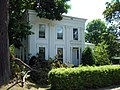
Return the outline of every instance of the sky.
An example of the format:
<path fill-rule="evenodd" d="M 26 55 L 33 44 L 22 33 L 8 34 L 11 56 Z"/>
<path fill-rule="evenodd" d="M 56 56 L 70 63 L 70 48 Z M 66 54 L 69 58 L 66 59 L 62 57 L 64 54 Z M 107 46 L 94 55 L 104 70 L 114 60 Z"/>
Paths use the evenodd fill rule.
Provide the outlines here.
<path fill-rule="evenodd" d="M 111 2 L 111 0 L 71 0 L 69 1 L 71 2 L 67 3 L 71 5 L 71 9 L 68 11 L 67 15 L 70 16 L 76 17 L 83 18 L 87 19 L 87 22 L 89 22 L 93 20 L 94 19 L 99 19 L 97 18 L 103 19 L 104 18 L 102 14 L 106 7 L 105 4 L 107 2 Z"/>

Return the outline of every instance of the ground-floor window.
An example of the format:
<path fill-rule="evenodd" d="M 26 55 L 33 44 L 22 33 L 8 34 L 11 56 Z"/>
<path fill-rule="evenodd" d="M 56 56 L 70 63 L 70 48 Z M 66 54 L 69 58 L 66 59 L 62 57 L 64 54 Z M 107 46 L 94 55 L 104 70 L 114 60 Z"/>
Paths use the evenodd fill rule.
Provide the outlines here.
<path fill-rule="evenodd" d="M 39 47 L 39 59 L 41 60 L 45 60 L 45 47 Z"/>
<path fill-rule="evenodd" d="M 63 63 L 63 48 L 57 48 L 57 50 L 58 60 L 62 61 Z"/>

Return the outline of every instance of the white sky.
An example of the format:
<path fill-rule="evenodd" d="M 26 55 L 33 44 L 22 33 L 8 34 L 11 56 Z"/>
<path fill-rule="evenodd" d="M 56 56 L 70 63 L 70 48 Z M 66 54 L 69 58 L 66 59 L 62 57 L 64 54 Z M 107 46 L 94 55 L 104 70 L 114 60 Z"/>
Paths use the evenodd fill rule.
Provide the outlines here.
<path fill-rule="evenodd" d="M 94 19 L 99 19 L 97 18 L 103 19 L 103 15 L 102 14 L 105 9 L 106 6 L 105 5 L 106 2 L 111 2 L 111 0 L 72 0 L 68 3 L 71 5 L 71 8 L 67 14 L 68 16 L 72 16 L 82 18 L 88 19 L 88 21 L 86 22 L 88 22 Z"/>

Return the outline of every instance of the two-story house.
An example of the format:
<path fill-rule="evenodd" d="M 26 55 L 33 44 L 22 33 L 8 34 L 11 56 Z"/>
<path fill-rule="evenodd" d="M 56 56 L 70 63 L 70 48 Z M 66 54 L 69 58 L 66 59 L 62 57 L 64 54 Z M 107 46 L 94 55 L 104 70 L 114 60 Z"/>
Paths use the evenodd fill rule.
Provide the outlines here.
<path fill-rule="evenodd" d="M 61 21 L 51 20 L 46 19 L 37 17 L 35 12 L 32 10 L 28 10 L 25 17 L 27 21 L 28 21 L 30 25 L 32 25 L 31 31 L 35 33 L 31 35 L 29 35 L 27 39 L 23 41 L 24 43 L 24 48 L 19 49 L 21 50 L 16 50 L 16 54 L 22 56 L 20 57 L 24 60 L 29 55 L 27 54 L 36 55 L 38 52 L 41 56 L 40 58 L 44 60 L 48 60 L 50 57 L 53 58 L 54 58 L 54 56 L 58 55 L 58 59 L 62 61 L 64 62 L 62 63 L 71 63 L 75 65 L 77 65 L 81 63 L 81 55 L 84 49 L 85 45 L 85 33 L 84 35 L 85 25 L 86 19 L 73 17 L 69 16 L 63 16 L 63 18 Z"/>

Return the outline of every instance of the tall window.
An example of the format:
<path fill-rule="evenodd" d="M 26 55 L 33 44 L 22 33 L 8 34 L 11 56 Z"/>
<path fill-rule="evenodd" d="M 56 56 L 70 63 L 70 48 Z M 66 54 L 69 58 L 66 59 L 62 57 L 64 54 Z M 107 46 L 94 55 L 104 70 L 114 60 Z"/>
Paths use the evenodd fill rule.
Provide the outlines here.
<path fill-rule="evenodd" d="M 78 40 L 78 29 L 77 28 L 73 28 L 73 40 Z"/>
<path fill-rule="evenodd" d="M 39 59 L 41 60 L 45 60 L 45 47 L 39 47 Z"/>
<path fill-rule="evenodd" d="M 63 27 L 59 26 L 56 27 L 57 35 L 57 39 L 63 39 Z"/>
<path fill-rule="evenodd" d="M 58 60 L 62 61 L 63 63 L 63 48 L 57 48 L 57 50 Z"/>
<path fill-rule="evenodd" d="M 39 24 L 39 38 L 45 38 L 45 28 L 46 28 L 44 24 Z"/>

